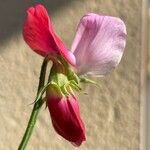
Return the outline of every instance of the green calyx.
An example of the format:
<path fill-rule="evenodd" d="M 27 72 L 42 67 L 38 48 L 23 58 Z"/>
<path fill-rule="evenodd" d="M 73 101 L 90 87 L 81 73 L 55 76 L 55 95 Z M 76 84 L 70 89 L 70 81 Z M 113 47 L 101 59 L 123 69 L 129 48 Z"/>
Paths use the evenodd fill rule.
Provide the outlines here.
<path fill-rule="evenodd" d="M 68 64 L 63 58 L 59 57 L 58 58 L 58 63 L 56 62 L 55 64 L 53 61 L 53 67 L 52 65 L 51 72 L 49 77 L 49 81 L 47 82 L 52 83 L 48 86 L 56 90 L 55 94 L 59 93 L 59 95 L 63 96 L 67 96 L 73 93 L 73 90 L 80 91 L 81 91 L 81 88 L 79 84 L 80 83 L 79 81 L 79 77 L 70 69 Z M 51 91 L 48 93 L 52 93 Z M 53 92 L 54 94 L 54 91 Z"/>
<path fill-rule="evenodd" d="M 50 87 L 54 89 L 56 91 L 55 94 L 59 93 L 57 94 L 60 95 L 61 93 L 61 96 L 66 96 L 70 95 L 73 91 L 73 89 L 77 91 L 80 91 L 81 89 L 80 85 L 78 85 L 80 84 L 76 82 L 76 78 L 74 81 L 74 78 L 70 78 L 70 76 L 68 76 L 62 73 L 57 73 L 56 71 L 55 75 L 54 73 L 52 77 L 51 75 L 50 82 L 51 83 L 48 88 Z M 54 91 L 53 92 L 54 94 Z"/>
<path fill-rule="evenodd" d="M 74 90 L 78 92 L 82 92 L 81 91 L 80 83 L 91 83 L 96 85 L 98 84 L 94 81 L 84 77 L 80 77 L 74 72 L 70 69 L 68 63 L 59 55 L 57 55 L 57 60 L 53 61 L 53 65 L 51 69 L 51 71 L 49 77 L 48 83 L 50 83 L 50 84 L 47 91 L 50 91 L 47 93 L 51 93 L 54 96 L 67 96 L 73 93 L 73 89 Z"/>

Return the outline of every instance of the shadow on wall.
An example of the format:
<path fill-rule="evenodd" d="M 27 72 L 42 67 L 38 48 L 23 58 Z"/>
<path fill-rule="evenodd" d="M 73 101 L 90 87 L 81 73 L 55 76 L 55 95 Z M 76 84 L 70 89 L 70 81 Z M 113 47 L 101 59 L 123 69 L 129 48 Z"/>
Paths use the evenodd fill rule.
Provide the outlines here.
<path fill-rule="evenodd" d="M 30 0 L 15 0 L 9 1 L 11 0 L 3 0 L 5 1 L 0 0 L 2 1 L 0 5 L 0 43 L 4 42 L 8 38 L 19 31 L 20 29 L 21 31 L 22 26 L 26 13 L 25 14 L 26 9 L 30 6 L 34 6 L 37 3 L 41 3 L 45 5 L 48 10 L 50 15 L 52 15 L 52 13 L 56 11 L 62 7 L 67 5 L 74 0 L 34 0 L 36 1 Z"/>

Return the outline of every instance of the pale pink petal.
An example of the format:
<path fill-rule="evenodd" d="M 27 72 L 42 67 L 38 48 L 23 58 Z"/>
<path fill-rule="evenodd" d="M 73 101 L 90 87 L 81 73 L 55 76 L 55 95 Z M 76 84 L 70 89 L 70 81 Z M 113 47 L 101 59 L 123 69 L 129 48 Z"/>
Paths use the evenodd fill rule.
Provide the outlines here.
<path fill-rule="evenodd" d="M 104 75 L 108 73 L 114 68 L 118 65 L 122 57 L 126 42 L 126 27 L 124 23 L 121 19 L 115 17 L 107 16 L 100 16 L 96 14 L 91 13 L 86 15 L 81 19 L 77 29 L 77 31 L 71 50 L 74 54 L 76 58 L 76 60 L 77 70 L 79 74 L 89 74 L 100 75 Z"/>

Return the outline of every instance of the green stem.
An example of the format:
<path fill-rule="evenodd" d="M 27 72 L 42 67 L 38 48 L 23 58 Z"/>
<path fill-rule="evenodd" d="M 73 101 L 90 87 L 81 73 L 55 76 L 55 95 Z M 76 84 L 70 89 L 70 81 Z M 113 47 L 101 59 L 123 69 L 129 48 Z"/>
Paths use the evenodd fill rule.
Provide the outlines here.
<path fill-rule="evenodd" d="M 21 142 L 19 146 L 18 150 L 25 150 L 25 149 L 30 138 L 34 127 L 37 119 L 38 114 L 42 105 L 43 105 L 44 101 L 41 99 L 39 100 L 35 103 L 31 114 L 30 119 L 28 123 L 27 127 Z M 39 81 L 39 84 L 37 94 L 38 95 L 40 90 L 44 85 L 45 81 L 45 77 L 48 60 L 48 57 L 46 57 L 43 62 L 41 69 Z"/>

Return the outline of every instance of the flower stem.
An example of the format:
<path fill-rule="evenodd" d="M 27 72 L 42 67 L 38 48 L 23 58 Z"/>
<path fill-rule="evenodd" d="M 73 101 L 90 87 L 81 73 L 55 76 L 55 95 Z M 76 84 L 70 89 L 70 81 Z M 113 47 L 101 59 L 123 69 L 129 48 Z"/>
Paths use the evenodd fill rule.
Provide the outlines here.
<path fill-rule="evenodd" d="M 19 146 L 18 150 L 25 150 L 25 149 L 30 138 L 34 127 L 37 119 L 38 114 L 44 102 L 42 99 L 41 97 L 41 99 L 37 101 L 34 105 L 29 121 L 25 132 L 21 142 Z M 48 57 L 45 57 L 45 58 L 42 65 L 40 74 L 39 83 L 37 94 L 38 95 L 41 88 L 43 88 L 45 81 L 45 77 L 48 60 Z"/>

